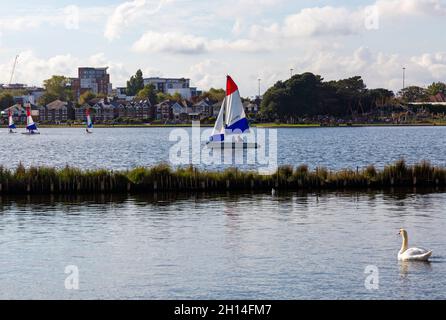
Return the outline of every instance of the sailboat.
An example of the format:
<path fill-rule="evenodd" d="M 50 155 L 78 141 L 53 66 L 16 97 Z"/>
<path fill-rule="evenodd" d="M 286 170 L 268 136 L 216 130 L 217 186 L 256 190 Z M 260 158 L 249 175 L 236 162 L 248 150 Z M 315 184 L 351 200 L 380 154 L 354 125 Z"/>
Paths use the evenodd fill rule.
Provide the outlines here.
<path fill-rule="evenodd" d="M 93 126 L 93 124 L 90 113 L 90 109 L 86 109 L 87 125 L 86 132 L 89 134 L 94 133 L 92 132 Z"/>
<path fill-rule="evenodd" d="M 8 112 L 8 117 L 9 125 L 8 123 L 9 133 L 12 134 L 17 132 L 13 131 L 16 129 L 16 126 L 13 119 L 13 115 L 11 109 L 9 109 Z"/>
<path fill-rule="evenodd" d="M 248 133 L 250 129 L 246 116 L 237 85 L 230 76 L 227 76 L 227 83 L 226 96 L 223 102 L 217 119 L 211 136 L 207 145 L 209 148 L 230 148 L 237 149 L 241 148 L 246 149 L 255 149 L 260 146 L 256 143 L 244 143 L 239 134 Z M 225 138 L 231 135 L 237 135 L 236 138 L 237 142 L 226 142 Z"/>
<path fill-rule="evenodd" d="M 30 135 L 41 134 L 38 131 L 37 125 L 34 122 L 31 113 L 31 108 L 29 105 L 26 108 L 27 122 L 26 129 L 28 131 L 21 134 Z"/>

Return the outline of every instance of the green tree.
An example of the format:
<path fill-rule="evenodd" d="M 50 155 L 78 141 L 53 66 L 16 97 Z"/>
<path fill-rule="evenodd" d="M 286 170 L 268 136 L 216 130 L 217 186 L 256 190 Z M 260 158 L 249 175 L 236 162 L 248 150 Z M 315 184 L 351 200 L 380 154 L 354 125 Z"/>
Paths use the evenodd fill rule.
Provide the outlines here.
<path fill-rule="evenodd" d="M 91 100 L 97 97 L 94 93 L 90 91 L 86 91 L 80 96 L 79 101 L 81 105 L 88 103 Z"/>
<path fill-rule="evenodd" d="M 52 101 L 47 102 L 50 98 L 59 99 L 63 101 L 69 101 L 73 100 L 74 95 L 71 87 L 71 83 L 70 79 L 63 76 L 58 76 L 56 75 L 44 81 L 44 86 L 46 95 L 43 100 L 48 103 Z"/>
<path fill-rule="evenodd" d="M 427 100 L 429 95 L 427 90 L 421 87 L 415 86 L 410 86 L 400 91 L 398 95 L 399 95 L 402 101 L 407 102 L 423 102 Z"/>
<path fill-rule="evenodd" d="M 328 108 L 329 104 L 327 104 L 333 94 L 333 89 L 324 83 L 322 77 L 309 73 L 305 73 L 300 75 L 296 75 L 284 82 L 280 81 L 275 84 L 272 88 L 268 89 L 264 96 L 261 106 L 261 117 L 272 121 L 279 120 L 282 122 L 291 123 L 296 122 L 298 117 L 311 116 L 328 113 Z"/>
<path fill-rule="evenodd" d="M 432 96 L 434 96 L 440 93 L 442 94 L 446 94 L 446 84 L 442 82 L 434 82 L 436 83 L 432 83 L 427 89 L 427 93 Z"/>
<path fill-rule="evenodd" d="M 160 103 L 166 100 L 170 100 L 173 99 L 171 95 L 161 92 L 158 92 L 156 95 L 156 99 L 157 103 Z"/>
<path fill-rule="evenodd" d="M 141 90 L 137 93 L 137 98 L 143 100 L 148 100 L 153 103 L 156 103 L 157 101 L 157 96 L 154 85 L 152 84 L 148 84 L 150 85 L 147 85 Z"/>
<path fill-rule="evenodd" d="M 46 105 L 58 99 L 59 97 L 55 94 L 49 92 L 45 92 L 38 100 L 38 104 L 42 105 Z"/>
<path fill-rule="evenodd" d="M 130 78 L 130 79 L 127 83 L 126 95 L 133 96 L 137 95 L 140 90 L 144 89 L 144 83 L 143 74 L 141 70 L 137 70 L 136 74 Z"/>
<path fill-rule="evenodd" d="M 348 117 L 354 114 L 361 114 L 368 113 L 378 107 L 386 104 L 393 99 L 394 95 L 391 91 L 384 89 L 377 89 L 369 90 L 361 77 L 357 76 L 336 81 L 325 82 L 321 76 L 310 73 L 303 73 L 305 74 L 296 75 L 286 81 L 279 81 L 265 93 L 261 105 L 259 118 L 268 121 L 277 121 L 288 123 L 294 123 L 302 117 L 312 117 L 325 115 L 329 116 Z"/>
<path fill-rule="evenodd" d="M 366 100 L 369 108 L 369 110 L 379 107 L 381 107 L 392 104 L 392 100 L 394 99 L 395 95 L 392 91 L 382 88 L 377 88 L 379 89 L 374 89 L 368 90 L 368 91 L 365 97 Z"/>
<path fill-rule="evenodd" d="M 219 89 L 211 88 L 210 90 L 202 93 L 201 98 L 208 98 L 215 101 L 220 101 L 224 99 L 226 95 L 226 93 L 224 89 Z"/>
<path fill-rule="evenodd" d="M 181 94 L 177 92 L 172 95 L 172 99 L 176 101 L 181 101 L 183 99 Z"/>
<path fill-rule="evenodd" d="M 0 109 L 3 110 L 10 107 L 14 104 L 14 100 L 13 95 L 8 92 L 5 92 L 0 94 Z"/>

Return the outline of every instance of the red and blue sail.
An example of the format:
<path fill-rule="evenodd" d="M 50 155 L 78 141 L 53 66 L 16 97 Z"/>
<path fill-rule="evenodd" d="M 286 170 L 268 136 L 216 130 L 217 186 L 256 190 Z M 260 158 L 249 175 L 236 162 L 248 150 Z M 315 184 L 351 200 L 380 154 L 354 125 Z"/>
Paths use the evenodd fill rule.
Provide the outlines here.
<path fill-rule="evenodd" d="M 90 109 L 87 109 L 86 111 L 87 123 L 87 127 L 88 129 L 92 129 L 93 128 L 93 124 L 90 113 Z"/>
<path fill-rule="evenodd" d="M 227 75 L 227 84 L 226 97 L 227 107 L 226 124 L 226 134 L 240 134 L 245 133 L 249 131 L 249 125 L 241 99 L 238 87 L 231 77 Z"/>
<path fill-rule="evenodd" d="M 9 109 L 8 112 L 8 128 L 12 130 L 12 129 L 16 129 L 16 126 L 13 120 L 13 115 L 11 109 Z"/>
<path fill-rule="evenodd" d="M 29 131 L 34 131 L 39 129 L 37 127 L 33 120 L 31 113 L 31 108 L 32 107 L 28 106 L 26 107 L 27 123 L 26 129 Z"/>
<path fill-rule="evenodd" d="M 210 139 L 211 142 L 221 142 L 225 140 L 225 135 L 237 134 L 241 134 L 249 132 L 249 126 L 239 92 L 238 87 L 231 77 L 227 76 L 226 96 L 221 107 L 219 114 Z"/>

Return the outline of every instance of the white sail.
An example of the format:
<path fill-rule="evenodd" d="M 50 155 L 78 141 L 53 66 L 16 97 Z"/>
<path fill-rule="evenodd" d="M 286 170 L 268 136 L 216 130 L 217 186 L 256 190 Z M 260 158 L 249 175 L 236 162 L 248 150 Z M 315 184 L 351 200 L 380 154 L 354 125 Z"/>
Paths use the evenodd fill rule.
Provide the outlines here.
<path fill-rule="evenodd" d="M 224 117 L 225 110 L 226 106 L 226 97 L 223 101 L 220 111 L 218 116 L 211 136 L 210 139 L 211 142 L 218 141 L 224 141 L 225 130 Z"/>
<path fill-rule="evenodd" d="M 16 129 L 16 126 L 13 119 L 13 115 L 11 110 L 9 110 L 8 113 L 8 128 L 11 130 Z"/>
<path fill-rule="evenodd" d="M 234 134 L 235 135 L 249 132 L 249 125 L 240 96 L 237 86 L 230 76 L 227 76 L 227 84 L 226 97 L 224 100 L 221 108 L 208 145 L 212 148 L 246 149 L 257 148 L 260 146 L 256 143 L 245 143 L 239 136 L 236 142 L 231 141 L 225 142 L 225 136 Z"/>
<path fill-rule="evenodd" d="M 93 123 L 91 117 L 90 110 L 88 109 L 86 110 L 87 122 L 87 132 L 92 133 L 93 125 Z"/>
<path fill-rule="evenodd" d="M 31 107 L 29 106 L 26 107 L 27 121 L 27 125 L 26 127 L 28 131 L 33 132 L 38 129 L 36 125 L 33 120 L 31 113 Z"/>
<path fill-rule="evenodd" d="M 239 91 L 237 86 L 229 75 L 227 78 L 227 93 L 226 100 L 227 104 L 226 109 L 226 134 L 240 134 L 245 133 L 249 131 L 249 125 L 244 109 L 241 99 Z"/>

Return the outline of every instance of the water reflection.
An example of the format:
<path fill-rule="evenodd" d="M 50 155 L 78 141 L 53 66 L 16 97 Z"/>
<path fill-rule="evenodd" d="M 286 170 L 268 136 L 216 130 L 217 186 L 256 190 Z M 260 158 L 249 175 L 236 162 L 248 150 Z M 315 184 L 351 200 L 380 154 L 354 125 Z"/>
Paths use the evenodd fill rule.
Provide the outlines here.
<path fill-rule="evenodd" d="M 350 199 L 351 203 L 359 203 L 366 200 L 370 208 L 376 206 L 377 197 L 381 195 L 384 202 L 392 203 L 394 207 L 389 210 L 400 212 L 404 212 L 404 206 L 415 205 L 417 209 L 425 211 L 432 207 L 433 202 L 438 200 L 435 195 L 445 193 L 446 189 L 424 189 L 418 188 L 414 194 L 412 189 L 391 189 L 385 190 L 349 191 L 350 190 L 336 191 L 311 192 L 301 190 L 294 192 L 288 191 L 279 193 L 275 196 L 262 192 L 234 193 L 209 193 L 203 192 L 177 193 L 173 192 L 161 193 L 131 194 L 89 194 L 67 195 L 30 195 L 24 196 L 0 195 L 0 214 L 14 206 L 20 209 L 32 209 L 36 206 L 52 206 L 61 205 L 69 207 L 76 206 L 87 206 L 91 204 L 108 204 L 123 205 L 131 201 L 137 206 L 144 206 L 148 204 L 156 206 L 167 206 L 178 201 L 191 201 L 198 202 L 214 200 L 224 200 L 229 207 L 236 207 L 241 199 L 267 199 L 283 205 L 288 209 L 293 201 L 303 211 L 314 203 L 320 205 L 327 204 L 333 198 Z"/>
<path fill-rule="evenodd" d="M 408 278 L 410 274 L 417 274 L 421 273 L 422 274 L 427 272 L 431 272 L 433 271 L 433 267 L 431 262 L 419 261 L 400 261 L 399 264 L 400 275 L 402 279 L 406 279 Z"/>
<path fill-rule="evenodd" d="M 0 270 L 8 270 L 0 279 L 0 298 L 79 298 L 83 299 L 112 298 L 181 299 L 241 299 L 245 298 L 268 299 L 331 299 L 356 298 L 364 293 L 363 267 L 372 264 L 380 269 L 380 289 L 372 298 L 446 298 L 446 262 L 434 258 L 432 264 L 396 263 L 395 258 L 401 243 L 396 234 L 398 229 L 403 226 L 412 231 L 414 244 L 420 243 L 433 249 L 436 257 L 445 256 L 446 193 L 430 193 L 421 189 L 405 191 L 395 189 L 385 191 L 351 192 L 347 191 L 325 192 L 280 192 L 276 198 L 269 193 L 250 192 L 245 194 L 215 193 L 169 193 L 54 196 L 0 197 Z M 68 264 L 78 264 L 82 271 L 82 290 L 70 295 L 63 288 L 63 268 Z M 36 287 L 34 279 L 44 279 Z M 394 210 L 401 207 L 405 208 L 403 213 Z"/>

